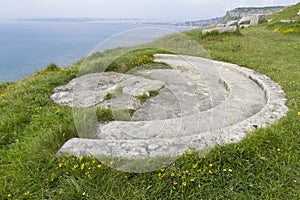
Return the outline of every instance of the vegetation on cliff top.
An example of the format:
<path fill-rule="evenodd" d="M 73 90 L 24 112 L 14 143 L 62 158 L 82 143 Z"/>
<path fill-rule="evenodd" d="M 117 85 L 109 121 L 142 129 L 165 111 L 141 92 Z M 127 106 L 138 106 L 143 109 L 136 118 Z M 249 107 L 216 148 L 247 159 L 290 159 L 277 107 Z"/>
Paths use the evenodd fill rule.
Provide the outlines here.
<path fill-rule="evenodd" d="M 199 37 L 200 32 L 196 31 L 187 33 L 205 47 L 214 59 L 234 63 L 254 69 L 267 75 L 282 86 L 287 95 L 290 110 L 288 115 L 270 127 L 252 132 L 242 142 L 215 148 L 204 156 L 199 152 L 188 153 L 167 167 L 151 173 L 137 174 L 119 172 L 109 168 L 114 163 L 102 163 L 92 158 L 77 158 L 67 155 L 63 157 L 59 157 L 55 154 L 65 141 L 77 135 L 71 108 L 55 105 L 49 97 L 56 86 L 65 84 L 77 75 L 80 62 L 68 68 L 62 68 L 51 66 L 33 75 L 15 83 L 5 83 L 0 85 L 0 110 L 1 114 L 0 123 L 0 199 L 7 199 L 300 199 L 300 191 L 300 81 L 300 37 L 299 33 L 278 34 L 272 31 L 280 25 L 277 20 L 289 17 L 297 17 L 293 10 L 299 10 L 299 4 L 273 16 L 272 29 L 266 24 L 241 30 L 241 35 L 231 34 L 214 35 L 207 38 Z M 137 61 L 135 57 L 128 56 L 129 63 Z M 106 51 L 107 55 L 114 51 Z"/>

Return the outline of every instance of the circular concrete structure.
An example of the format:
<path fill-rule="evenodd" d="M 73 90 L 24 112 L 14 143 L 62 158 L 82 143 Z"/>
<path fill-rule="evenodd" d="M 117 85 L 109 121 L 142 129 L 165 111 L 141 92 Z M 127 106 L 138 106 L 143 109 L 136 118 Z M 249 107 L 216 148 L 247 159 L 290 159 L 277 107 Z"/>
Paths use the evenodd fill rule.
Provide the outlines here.
<path fill-rule="evenodd" d="M 288 109 L 285 105 L 286 100 L 285 95 L 281 87 L 266 76 L 249 69 L 232 64 L 197 57 L 178 55 L 169 55 L 161 54 L 155 56 L 155 61 L 168 64 L 172 69 L 143 70 L 136 72 L 136 76 L 120 75 L 111 72 L 109 76 L 114 76 L 113 81 L 105 79 L 108 75 L 104 73 L 86 75 L 73 80 L 68 85 L 56 88 L 52 99 L 60 104 L 76 107 L 88 107 L 92 106 L 108 107 L 114 109 L 126 108 L 135 110 L 131 121 L 118 121 L 102 124 L 93 124 L 94 130 L 90 138 L 78 138 L 70 140 L 60 149 L 59 153 L 69 153 L 79 156 L 89 156 L 134 159 L 150 159 L 158 157 L 166 157 L 173 158 L 181 155 L 187 150 L 204 150 L 219 145 L 240 141 L 252 130 L 265 127 L 273 123 L 280 118 L 286 115 Z M 142 105 L 136 100 L 136 97 L 151 90 L 159 90 L 158 95 L 148 100 Z M 115 99 L 105 100 L 104 95 L 121 87 L 123 91 Z M 121 164 L 114 168 L 126 171 L 134 171 Z M 155 167 L 151 167 L 144 170 L 133 169 L 139 172 L 150 171 Z"/>

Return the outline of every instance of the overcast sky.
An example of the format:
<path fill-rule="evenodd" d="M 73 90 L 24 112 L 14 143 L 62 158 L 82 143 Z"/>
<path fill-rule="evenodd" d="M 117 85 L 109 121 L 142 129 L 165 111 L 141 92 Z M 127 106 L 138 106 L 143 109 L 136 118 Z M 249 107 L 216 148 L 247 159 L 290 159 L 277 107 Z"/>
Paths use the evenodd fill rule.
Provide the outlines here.
<path fill-rule="evenodd" d="M 115 18 L 136 18 L 151 19 L 174 20 L 181 21 L 199 19 L 205 19 L 225 15 L 225 12 L 236 7 L 247 6 L 271 6 L 296 4 L 300 0 L 0 0 L 0 18 L 34 18 L 57 17 L 92 17 Z"/>

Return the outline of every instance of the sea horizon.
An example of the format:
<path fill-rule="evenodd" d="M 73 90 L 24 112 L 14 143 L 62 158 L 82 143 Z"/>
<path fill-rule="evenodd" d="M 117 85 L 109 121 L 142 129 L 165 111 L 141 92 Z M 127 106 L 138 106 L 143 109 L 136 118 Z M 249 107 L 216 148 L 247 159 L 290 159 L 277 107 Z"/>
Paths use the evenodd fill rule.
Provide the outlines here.
<path fill-rule="evenodd" d="M 54 63 L 61 67 L 65 67 L 70 66 L 87 56 L 97 45 L 115 35 L 127 31 L 138 29 L 149 28 L 168 29 L 180 32 L 181 31 L 189 30 L 196 27 L 190 27 L 178 26 L 157 20 L 147 21 L 144 19 L 130 19 L 126 21 L 125 19 L 87 18 L 59 18 L 55 18 L 58 21 L 53 20 L 54 18 L 39 18 L 37 19 L 0 19 L 0 82 L 17 81 L 35 72 L 44 68 L 51 63 Z M 146 42 L 148 42 L 164 35 L 165 34 L 158 34 L 156 35 L 150 34 L 142 39 Z M 136 44 L 141 44 L 137 42 Z"/>

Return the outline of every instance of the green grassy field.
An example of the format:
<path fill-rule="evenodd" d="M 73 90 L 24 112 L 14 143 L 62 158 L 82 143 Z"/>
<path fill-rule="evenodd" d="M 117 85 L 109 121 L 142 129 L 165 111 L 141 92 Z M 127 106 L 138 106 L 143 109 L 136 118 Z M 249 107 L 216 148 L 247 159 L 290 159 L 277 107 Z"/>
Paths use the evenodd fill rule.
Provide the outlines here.
<path fill-rule="evenodd" d="M 102 163 L 92 158 L 76 158 L 69 155 L 62 157 L 56 156 L 56 152 L 69 138 L 78 137 L 74 123 L 72 109 L 54 104 L 49 97 L 52 93 L 54 87 L 65 84 L 77 75 L 80 62 L 68 68 L 63 69 L 52 65 L 41 71 L 16 83 L 5 83 L 0 86 L 0 199 L 296 199 L 300 199 L 300 55 L 300 36 L 299 21 L 288 24 L 283 24 L 278 21 L 284 19 L 298 19 L 295 11 L 300 9 L 300 4 L 272 16 L 268 16 L 274 20 L 269 23 L 264 23 L 258 26 L 240 30 L 240 34 L 227 34 L 204 36 L 198 31 L 193 31 L 186 34 L 198 41 L 210 54 L 213 59 L 234 63 L 256 70 L 267 75 L 282 86 L 287 95 L 289 111 L 288 115 L 270 127 L 252 132 L 240 143 L 217 147 L 213 149 L 204 156 L 201 152 L 191 152 L 184 155 L 167 167 L 151 173 L 135 174 L 116 171 L 109 167 L 114 163 Z M 152 55 L 155 51 L 147 51 L 145 56 L 138 51 L 123 58 L 131 69 L 138 65 L 140 69 L 144 64 L 151 67 Z M 111 68 L 123 71 L 129 69 L 113 64 Z M 84 73 L 97 70 L 96 63 Z M 108 56 L 113 51 L 108 51 L 100 56 Z M 294 30 L 285 33 L 289 28 Z"/>

